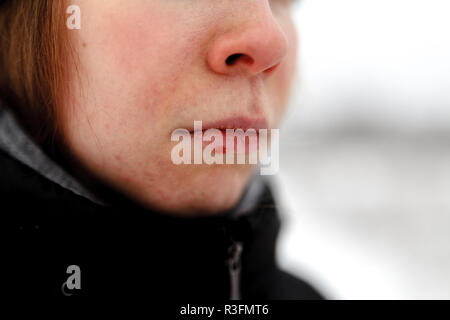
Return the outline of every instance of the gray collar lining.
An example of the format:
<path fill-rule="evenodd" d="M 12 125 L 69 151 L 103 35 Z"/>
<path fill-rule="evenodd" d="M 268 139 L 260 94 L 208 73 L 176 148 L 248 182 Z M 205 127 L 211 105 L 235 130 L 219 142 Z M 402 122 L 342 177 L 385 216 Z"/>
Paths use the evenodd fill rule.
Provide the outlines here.
<path fill-rule="evenodd" d="M 97 204 L 104 205 L 106 204 L 99 199 L 84 187 L 72 176 L 43 152 L 41 148 L 27 135 L 25 131 L 20 125 L 12 113 L 7 108 L 0 106 L 0 149 L 27 166 L 33 169 L 51 181 L 69 190 L 78 195 L 88 199 Z"/>

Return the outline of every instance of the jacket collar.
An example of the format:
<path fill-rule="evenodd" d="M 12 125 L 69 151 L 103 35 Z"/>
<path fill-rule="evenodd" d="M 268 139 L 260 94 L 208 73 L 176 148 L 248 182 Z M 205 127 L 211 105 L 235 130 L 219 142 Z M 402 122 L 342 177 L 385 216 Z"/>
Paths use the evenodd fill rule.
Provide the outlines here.
<path fill-rule="evenodd" d="M 21 126 L 11 111 L 0 103 L 0 150 L 2 150 L 10 156 L 25 165 L 31 168 L 49 180 L 74 193 L 98 204 L 104 204 L 101 200 L 85 188 L 62 167 L 50 158 L 32 139 L 27 133 L 25 129 Z"/>

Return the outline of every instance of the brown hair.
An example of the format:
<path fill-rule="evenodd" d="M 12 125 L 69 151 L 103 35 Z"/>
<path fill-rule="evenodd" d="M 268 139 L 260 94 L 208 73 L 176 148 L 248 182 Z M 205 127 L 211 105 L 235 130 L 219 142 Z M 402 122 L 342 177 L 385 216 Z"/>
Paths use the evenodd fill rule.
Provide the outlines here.
<path fill-rule="evenodd" d="M 61 105 L 62 94 L 68 90 L 67 73 L 70 42 L 65 25 L 66 16 L 65 11 L 65 0 L 7 0 L 0 4 L 0 96 L 13 110 L 38 143 L 46 144 L 57 135 L 60 113 L 57 106 Z"/>

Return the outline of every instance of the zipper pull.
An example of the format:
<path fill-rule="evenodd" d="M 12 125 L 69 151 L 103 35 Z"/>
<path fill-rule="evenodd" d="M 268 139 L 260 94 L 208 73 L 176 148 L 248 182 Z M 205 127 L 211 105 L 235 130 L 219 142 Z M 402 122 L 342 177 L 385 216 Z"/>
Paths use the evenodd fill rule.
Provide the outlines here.
<path fill-rule="evenodd" d="M 226 261 L 229 270 L 230 282 L 230 300 L 240 300 L 241 298 L 240 286 L 241 276 L 241 257 L 243 249 L 243 246 L 241 242 L 234 242 L 228 249 L 229 257 Z"/>

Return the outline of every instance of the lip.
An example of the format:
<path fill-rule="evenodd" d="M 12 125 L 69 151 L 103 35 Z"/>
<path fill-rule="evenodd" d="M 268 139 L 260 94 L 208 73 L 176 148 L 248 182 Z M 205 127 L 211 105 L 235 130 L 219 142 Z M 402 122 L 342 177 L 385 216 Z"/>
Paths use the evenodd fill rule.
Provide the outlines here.
<path fill-rule="evenodd" d="M 202 123 L 202 131 L 205 131 L 209 129 L 218 129 L 224 131 L 227 129 L 241 129 L 245 131 L 249 129 L 255 129 L 258 133 L 258 130 L 263 129 L 268 129 L 268 124 L 265 118 L 260 118 L 238 117 L 234 117 L 211 122 Z M 194 132 L 194 127 L 192 126 L 187 128 L 188 131 L 192 133 Z"/>
<path fill-rule="evenodd" d="M 216 153 L 227 153 L 226 142 L 226 130 L 230 129 L 234 130 L 241 129 L 245 132 L 249 129 L 254 129 L 256 132 L 257 141 L 259 140 L 259 130 L 264 129 L 268 129 L 268 124 L 265 118 L 234 117 L 228 118 L 210 122 L 202 123 L 202 133 L 210 129 L 217 129 L 221 131 L 222 135 L 222 141 L 215 142 L 217 147 L 215 147 Z M 257 151 L 259 144 L 258 142 L 254 145 L 250 145 L 249 140 L 245 139 L 243 142 L 245 146 L 245 151 L 242 153 L 247 154 L 252 153 Z M 193 139 L 195 132 L 194 127 L 192 126 L 186 129 L 190 132 L 192 139 Z M 213 142 L 203 141 L 203 147 L 205 147 Z M 237 145 L 234 145 L 234 150 L 233 152 L 237 154 L 240 153 L 237 148 Z"/>

